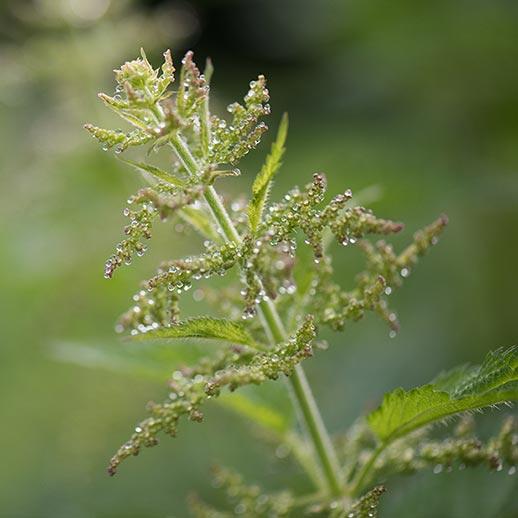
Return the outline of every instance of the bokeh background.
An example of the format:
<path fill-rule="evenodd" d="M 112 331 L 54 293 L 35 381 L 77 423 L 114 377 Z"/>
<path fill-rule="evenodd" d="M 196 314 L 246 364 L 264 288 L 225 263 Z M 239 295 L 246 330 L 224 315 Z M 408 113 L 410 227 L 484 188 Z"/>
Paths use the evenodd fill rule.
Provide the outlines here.
<path fill-rule="evenodd" d="M 329 339 L 333 346 L 306 366 L 330 430 L 341 431 L 392 387 L 424 383 L 442 369 L 467 361 L 478 362 L 489 349 L 517 343 L 518 243 L 518 3 L 507 0 L 370 1 L 294 0 L 236 1 L 3 0 L 0 4 L 0 291 L 0 517 L 185 517 L 185 497 L 192 489 L 212 500 L 208 471 L 214 460 L 235 468 L 268 488 L 302 484 L 301 476 L 285 461 L 275 459 L 275 448 L 250 434 L 250 426 L 226 410 L 208 408 L 205 425 L 185 424 L 178 440 L 168 440 L 124 465 L 115 479 L 106 477 L 105 462 L 143 415 L 146 401 L 164 395 L 162 382 L 56 360 L 56 347 L 115 343 L 113 321 L 127 306 L 139 280 L 148 276 L 161 258 L 181 254 L 190 244 L 172 238 L 169 228 L 159 233 L 151 252 L 108 282 L 102 276 L 103 263 L 121 234 L 123 203 L 139 183 L 136 176 L 99 148 L 81 128 L 85 121 L 101 123 L 112 120 L 95 97 L 98 90 L 114 91 L 110 70 L 135 57 L 142 45 L 157 65 L 163 48 L 171 47 L 177 59 L 190 47 L 202 62 L 208 54 L 215 60 L 214 104 L 221 107 L 245 93 L 248 81 L 260 72 L 270 77 L 274 126 L 283 111 L 290 112 L 291 128 L 285 165 L 273 191 L 275 197 L 320 169 L 328 174 L 331 191 L 375 186 L 379 195 L 372 205 L 380 214 L 407 222 L 407 235 L 445 211 L 452 221 L 443 239 L 392 300 L 402 320 L 402 331 L 394 340 L 376 319 L 368 318 Z M 518 517 L 516 476 L 479 470 L 395 480 L 383 502 L 383 517 Z M 268 146 L 264 143 L 242 166 L 248 173 L 224 186 L 234 193 L 246 192 Z M 358 264 L 353 251 L 341 250 L 339 274 L 344 284 L 350 283 Z"/>

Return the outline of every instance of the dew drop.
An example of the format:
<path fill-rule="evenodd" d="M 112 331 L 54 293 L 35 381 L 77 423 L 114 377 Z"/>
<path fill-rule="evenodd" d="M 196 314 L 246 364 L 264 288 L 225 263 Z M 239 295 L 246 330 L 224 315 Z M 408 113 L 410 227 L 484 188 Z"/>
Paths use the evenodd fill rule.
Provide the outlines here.
<path fill-rule="evenodd" d="M 193 298 L 197 303 L 205 298 L 205 294 L 203 290 L 201 289 L 196 289 L 193 293 Z"/>
<path fill-rule="evenodd" d="M 239 515 L 245 513 L 246 509 L 246 506 L 242 503 L 241 503 L 237 505 L 234 510 L 235 514 Z"/>
<path fill-rule="evenodd" d="M 275 452 L 276 457 L 280 459 L 286 458 L 289 454 L 289 450 L 290 451 L 287 445 L 283 444 L 282 444 L 280 445 L 279 445 Z"/>

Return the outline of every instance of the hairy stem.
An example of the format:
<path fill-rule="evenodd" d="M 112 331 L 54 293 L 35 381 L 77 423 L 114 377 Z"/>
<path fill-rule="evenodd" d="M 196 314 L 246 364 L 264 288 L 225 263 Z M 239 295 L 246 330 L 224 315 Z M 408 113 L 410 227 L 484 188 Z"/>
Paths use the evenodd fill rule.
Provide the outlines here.
<path fill-rule="evenodd" d="M 333 495 L 340 495 L 343 490 L 340 469 L 334 449 L 308 382 L 302 367 L 298 365 L 290 378 L 290 382 L 315 450 L 318 457 L 327 482 L 329 492 Z M 239 243 L 241 238 L 219 196 L 214 188 L 210 185 L 205 194 L 205 198 L 213 214 L 214 218 L 227 240 Z M 273 344 L 284 342 L 288 337 L 275 306 L 271 300 L 263 299 L 259 304 L 264 327 Z M 176 134 L 171 140 L 172 145 L 188 172 L 192 175 L 197 174 L 199 169 L 198 164 L 180 135 Z"/>

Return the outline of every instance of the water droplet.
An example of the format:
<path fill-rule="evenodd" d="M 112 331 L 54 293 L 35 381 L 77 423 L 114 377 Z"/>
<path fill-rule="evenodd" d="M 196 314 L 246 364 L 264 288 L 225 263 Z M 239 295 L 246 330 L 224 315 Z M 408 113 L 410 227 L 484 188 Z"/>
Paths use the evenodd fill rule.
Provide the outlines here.
<path fill-rule="evenodd" d="M 289 454 L 290 451 L 288 446 L 284 444 L 280 444 L 282 445 L 279 445 L 275 452 L 276 457 L 280 459 L 286 458 Z"/>
<path fill-rule="evenodd" d="M 401 269 L 400 274 L 403 278 L 407 278 L 409 276 L 410 272 L 410 271 L 407 267 Z"/>
<path fill-rule="evenodd" d="M 294 294 L 296 292 L 296 288 L 297 289 L 295 284 L 290 284 L 287 288 L 287 293 L 290 294 Z"/>
<path fill-rule="evenodd" d="M 197 303 L 205 298 L 205 294 L 203 290 L 201 289 L 196 289 L 193 293 L 193 298 Z"/>
<path fill-rule="evenodd" d="M 433 469 L 433 473 L 436 474 L 440 474 L 443 470 L 443 465 L 441 464 L 437 464 Z"/>
<path fill-rule="evenodd" d="M 245 504 L 241 503 L 237 505 L 234 510 L 235 514 L 241 514 L 245 513 L 246 509 L 246 508 Z"/>

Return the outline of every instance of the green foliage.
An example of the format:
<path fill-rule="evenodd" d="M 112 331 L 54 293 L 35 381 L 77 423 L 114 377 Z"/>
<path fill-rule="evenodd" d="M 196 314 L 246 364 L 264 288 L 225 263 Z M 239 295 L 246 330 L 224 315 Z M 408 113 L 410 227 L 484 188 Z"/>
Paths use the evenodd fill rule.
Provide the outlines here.
<path fill-rule="evenodd" d="M 128 442 L 122 446 L 110 461 L 109 472 L 113 475 L 121 461 L 131 455 L 137 455 L 143 446 L 153 446 L 158 443 L 157 434 L 163 432 L 175 437 L 179 419 L 187 415 L 191 421 L 200 421 L 204 418 L 200 410 L 201 405 L 208 399 L 219 396 L 222 389 L 227 386 L 231 392 L 242 386 L 262 383 L 269 380 L 275 380 L 282 374 L 289 376 L 297 364 L 312 354 L 311 343 L 315 335 L 315 330 L 312 319 L 308 317 L 294 336 L 285 344 L 280 344 L 274 348 L 263 352 L 257 352 L 245 346 L 231 346 L 212 358 L 202 358 L 198 364 L 175 371 L 169 383 L 170 393 L 167 401 L 161 404 L 149 403 L 148 409 L 152 416 L 141 422 Z M 212 326 L 191 326 L 191 333 L 196 329 L 203 329 L 205 337 L 209 327 L 218 331 L 224 330 L 229 334 L 236 333 L 228 333 L 229 329 L 211 322 Z"/>
<path fill-rule="evenodd" d="M 405 435 L 421 427 L 457 414 L 507 402 L 518 398 L 518 392 L 516 384 L 518 380 L 518 347 L 502 349 L 489 353 L 482 365 L 474 368 L 465 368 L 441 375 L 436 382 L 408 391 L 400 388 L 386 395 L 380 408 L 368 416 L 368 422 L 374 432 L 382 442 L 387 443 Z"/>
<path fill-rule="evenodd" d="M 123 162 L 133 167 L 138 171 L 142 173 L 148 173 L 158 181 L 162 181 L 168 183 L 170 183 L 177 186 L 181 186 L 185 185 L 183 181 L 168 172 L 163 170 L 158 167 L 143 162 L 139 162 L 121 157 L 119 159 Z"/>
<path fill-rule="evenodd" d="M 256 231 L 261 220 L 265 204 L 267 200 L 273 178 L 281 165 L 281 161 L 285 151 L 285 145 L 288 129 L 288 115 L 284 114 L 279 127 L 276 139 L 272 145 L 270 153 L 267 157 L 265 163 L 256 177 L 252 186 L 252 196 L 248 210 L 248 215 L 252 234 Z"/>
<path fill-rule="evenodd" d="M 174 325 L 150 330 L 135 337 L 141 340 L 146 339 L 171 339 L 194 338 L 200 338 L 221 340 L 232 343 L 254 346 L 254 340 L 241 323 L 223 319 L 217 319 L 209 317 L 198 317 L 175 323 Z"/>
<path fill-rule="evenodd" d="M 448 221 L 444 215 L 414 234 L 412 242 L 398 254 L 387 240 L 370 241 L 373 235 L 389 236 L 403 231 L 403 224 L 379 217 L 358 203 L 349 188 L 328 200 L 326 176 L 317 172 L 304 188 L 294 187 L 278 202 L 268 200 L 273 179 L 283 161 L 289 119 L 284 115 L 272 148 L 252 185 L 251 201 L 235 200 L 229 213 L 214 187 L 219 177 L 240 175 L 236 167 L 242 157 L 258 145 L 267 125 L 261 119 L 270 113 L 269 96 L 264 75 L 251 82 L 243 102 L 228 105 L 229 120 L 210 113 L 209 86 L 214 69 L 208 60 L 203 74 L 194 63 L 192 51 L 185 55 L 175 86 L 175 68 L 168 50 L 161 69 L 154 70 L 144 54 L 115 71 L 117 86 L 114 96 L 99 94 L 102 101 L 133 128 L 128 132 L 84 126 L 105 148 L 120 153 L 138 145 L 148 145 L 148 154 L 161 148 L 171 153 L 167 171 L 147 161 L 126 159 L 122 160 L 143 175 L 147 185 L 128 199 L 126 237 L 105 264 L 105 277 L 109 279 L 117 268 L 144 253 L 155 222 L 181 221 L 195 229 L 204 239 L 200 253 L 164 261 L 134 296 L 132 307 L 120 317 L 116 330 L 130 334 L 128 349 L 153 357 L 156 345 L 171 351 L 165 366 L 156 361 L 148 363 L 149 368 L 175 370 L 168 383 L 169 394 L 165 402 L 148 404 L 149 417 L 138 424 L 129 440 L 112 457 L 108 471 L 113 475 L 123 460 L 158 442 L 159 434 L 176 435 L 181 419 L 203 420 L 202 405 L 213 399 L 257 423 L 267 438 L 282 444 L 309 476 L 318 492 L 298 497 L 286 491 L 271 495 L 244 484 L 242 478 L 229 470 L 217 471 L 217 483 L 225 487 L 233 512 L 213 510 L 194 497 L 190 505 L 197 516 L 299 516 L 306 511 L 330 517 L 375 517 L 384 486 L 371 487 L 384 473 L 392 474 L 419 469 L 433 462 L 444 464 L 461 461 L 466 465 L 495 461 L 516 462 L 516 444 L 509 426 L 485 446 L 468 436 L 436 441 L 425 435 L 426 426 L 454 415 L 514 400 L 517 396 L 517 348 L 491 352 L 480 367 L 466 367 L 444 374 L 428 385 L 409 391 L 399 389 L 385 396 L 380 408 L 348 430 L 341 460 L 337 457 L 300 364 L 312 355 L 321 326 L 337 331 L 371 311 L 379 314 L 394 335 L 399 327 L 396 315 L 388 306 L 388 297 L 414 269 L 418 260 L 437 242 Z M 365 255 L 365 265 L 351 290 L 345 290 L 334 280 L 332 241 L 339 246 L 358 246 Z M 228 282 L 218 291 L 205 290 L 215 315 L 183 317 L 180 310 L 181 296 L 195 284 L 215 276 L 226 276 Z M 270 381 L 286 377 L 290 381 L 298 412 L 286 411 L 265 395 Z M 134 371 L 138 362 L 125 362 L 112 353 L 105 358 L 110 367 Z M 100 363 L 103 356 L 84 350 L 78 361 Z M 195 358 L 185 359 L 179 351 L 192 348 Z M 304 426 L 295 427 L 291 417 L 297 412 Z"/>

